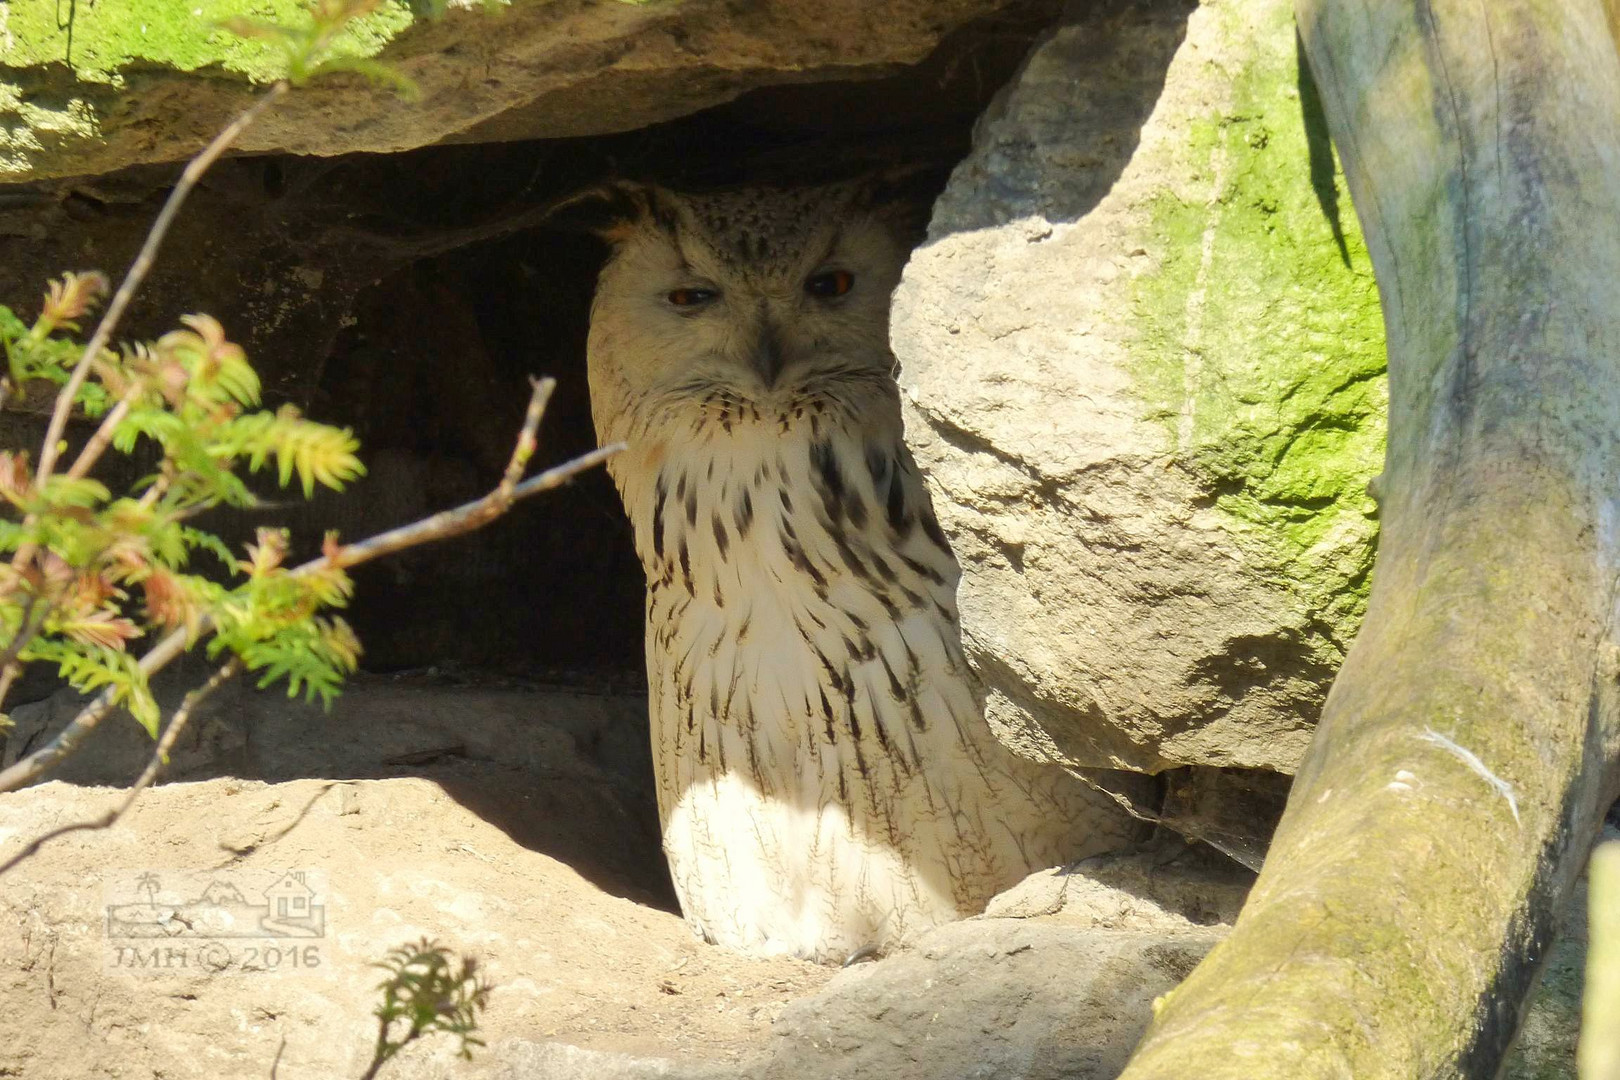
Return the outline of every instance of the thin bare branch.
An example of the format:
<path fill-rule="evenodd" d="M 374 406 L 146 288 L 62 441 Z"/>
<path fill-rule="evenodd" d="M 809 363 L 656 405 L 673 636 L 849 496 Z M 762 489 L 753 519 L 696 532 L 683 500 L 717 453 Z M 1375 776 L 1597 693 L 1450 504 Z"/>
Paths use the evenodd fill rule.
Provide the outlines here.
<path fill-rule="evenodd" d="M 52 473 L 59 454 L 59 445 L 75 400 L 93 361 L 109 344 L 122 316 L 150 270 L 175 216 L 202 176 L 243 132 L 272 104 L 290 89 L 287 81 L 280 81 L 215 136 L 208 146 L 188 163 L 152 225 L 140 250 L 113 297 L 67 383 L 59 394 L 42 447 L 36 477 L 36 483 L 41 483 Z"/>
<path fill-rule="evenodd" d="M 22 668 L 17 659 L 21 653 L 39 632 L 52 610 L 52 606 L 48 604 L 41 610 L 37 610 L 39 601 L 37 596 L 29 596 L 24 605 L 17 632 L 0 654 L 0 706 L 4 701 L 12 684 L 21 672 Z"/>
<path fill-rule="evenodd" d="M 23 666 L 20 662 L 14 661 L 0 668 L 0 707 L 4 701 L 16 679 L 22 674 Z M 10 728 L 11 722 L 4 712 L 0 710 L 0 717 L 7 717 L 0 720 L 0 731 Z"/>
<path fill-rule="evenodd" d="M 509 462 L 497 491 L 498 495 L 509 500 L 513 491 L 537 445 L 536 433 L 556 384 L 552 377 L 530 381 L 533 388 L 522 426 Z"/>
<path fill-rule="evenodd" d="M 480 499 L 354 544 L 344 545 L 331 554 L 302 564 L 291 572 L 300 575 L 336 567 L 346 569 L 407 548 L 467 533 L 500 516 L 517 501 L 560 486 L 579 474 L 598 465 L 625 448 L 623 443 L 611 444 L 549 469 L 516 485 L 506 498 L 499 487 Z M 84 736 L 94 729 L 112 708 L 112 693 L 105 691 L 96 697 L 49 743 L 0 772 L 0 792 L 12 791 L 38 778 L 73 751 Z M 187 630 L 175 630 L 142 656 L 138 667 L 149 677 L 186 651 L 191 641 L 212 629 L 212 621 L 205 615 L 189 635 Z"/>
<path fill-rule="evenodd" d="M 116 429 L 127 415 L 143 389 L 138 383 L 131 386 L 124 395 L 106 415 L 95 433 L 82 449 L 66 475 L 70 478 L 79 478 L 87 474 L 97 461 L 110 443 Z"/>
<path fill-rule="evenodd" d="M 139 506 L 144 509 L 149 509 L 161 499 L 171 485 L 175 477 L 176 469 L 172 458 L 167 457 L 161 462 L 159 474 L 139 501 Z"/>
<path fill-rule="evenodd" d="M 126 815 L 142 792 L 154 783 L 167 763 L 170 752 L 199 704 L 242 669 L 241 660 L 233 657 L 202 685 L 188 692 L 164 729 L 142 773 L 119 804 L 99 817 L 53 829 L 37 837 L 0 865 L 1 876 L 39 851 L 49 841 L 75 832 L 100 830 L 111 827 Z"/>
<path fill-rule="evenodd" d="M 560 486 L 579 474 L 602 463 L 625 448 L 624 443 L 616 443 L 591 452 L 530 478 L 514 488 L 509 500 L 499 499 L 499 489 L 480 499 L 363 541 L 342 547 L 331 560 L 321 559 L 300 566 L 294 573 L 306 573 L 329 567 L 348 568 L 397 551 L 473 531 L 504 513 L 512 504 L 525 498 Z M 5 790 L 0 774 L 0 791 Z"/>

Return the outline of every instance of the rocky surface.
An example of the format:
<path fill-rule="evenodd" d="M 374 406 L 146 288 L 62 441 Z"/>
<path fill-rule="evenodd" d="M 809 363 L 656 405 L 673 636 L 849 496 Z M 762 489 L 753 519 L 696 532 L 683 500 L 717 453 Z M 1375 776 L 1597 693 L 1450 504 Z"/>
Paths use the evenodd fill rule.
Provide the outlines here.
<path fill-rule="evenodd" d="M 1382 328 L 1371 270 L 1308 85 L 1299 80 L 1291 4 L 1158 1 L 1103 15 L 1080 8 L 1040 46 L 980 122 L 973 151 L 956 169 L 896 297 L 892 340 L 901 364 L 909 438 L 933 483 L 942 520 L 965 569 L 960 601 L 970 655 L 989 688 L 989 714 L 1006 739 L 1036 757 L 1157 771 L 1182 764 L 1290 771 L 1302 754 L 1329 683 L 1360 619 L 1376 530 L 1368 482 L 1381 463 L 1384 400 Z"/>
<path fill-rule="evenodd" d="M 30 1080 L 162 1075 L 179 1080 L 231 1080 L 275 1074 L 285 1080 L 330 1080 L 362 1074 L 376 1034 L 377 962 L 388 950 L 431 935 L 454 953 L 477 956 L 493 988 L 482 1029 L 493 1050 L 469 1067 L 455 1066 L 455 1040 L 435 1038 L 411 1047 L 385 1076 L 498 1076 L 505 1040 L 561 1040 L 587 1051 L 725 1064 L 754 1048 L 786 1001 L 824 983 L 830 973 L 796 961 L 744 961 L 702 946 L 674 914 L 623 898 L 569 865 L 518 844 L 507 831 L 429 779 L 305 780 L 280 784 L 227 780 L 175 784 L 156 790 L 114 831 L 66 836 L 8 875 L 0 900 L 0 983 L 9 1006 L 0 1020 L 0 1070 Z M 188 929 L 186 904 L 213 882 L 253 895 L 285 870 L 310 871 L 325 909 L 325 933 L 317 938 L 216 938 Z M 0 848 L 6 855 L 44 829 L 97 814 L 121 796 L 114 790 L 53 784 L 0 798 Z M 108 938 L 108 906 L 140 902 L 140 875 L 153 875 L 155 902 L 178 910 L 161 939 Z M 550 823 L 608 847 L 618 838 L 562 819 Z"/>
<path fill-rule="evenodd" d="M 430 677 L 384 678 L 353 678 L 330 712 L 276 692 L 254 692 L 246 679 L 228 685 L 201 705 L 171 754 L 165 778 L 190 781 L 227 777 L 274 783 L 310 778 L 338 781 L 411 777 L 432 781 L 461 804 L 504 830 L 517 843 L 575 866 L 597 883 L 647 902 L 672 906 L 672 894 L 663 873 L 646 730 L 645 696 L 508 686 L 463 686 Z M 125 785 L 141 771 L 153 749 L 145 731 L 121 712 L 100 724 L 52 777 L 81 785 Z M 6 766 L 51 738 L 77 713 L 82 699 L 65 689 L 45 700 L 14 708 L 2 758 Z M 159 698 L 170 710 L 205 673 L 189 665 L 166 673 L 158 685 Z"/>
<path fill-rule="evenodd" d="M 489 1046 L 461 1064 L 448 1037 L 410 1047 L 383 1075 L 407 1077 L 614 1078 L 1056 1077 L 1112 1077 L 1146 1024 L 1152 997 L 1169 989 L 1219 936 L 1245 895 L 1246 873 L 1170 838 L 1142 853 L 1037 875 L 999 900 L 990 916 L 939 929 L 905 953 L 835 971 L 791 960 L 745 960 L 696 942 L 667 906 L 660 861 L 623 821 L 625 779 L 598 767 L 591 734 L 614 730 L 616 705 L 565 695 L 361 682 L 334 716 L 257 694 L 216 701 L 199 737 L 175 756 L 178 771 L 309 776 L 275 783 L 234 777 L 166 784 L 147 793 L 118 828 L 58 837 L 8 873 L 0 897 L 0 986 L 9 1006 L 0 1022 L 0 1070 L 31 1080 L 113 1075 L 222 1078 L 279 1076 L 287 1080 L 359 1075 L 369 1057 L 378 972 L 370 966 L 390 948 L 431 935 L 453 952 L 477 956 L 495 988 L 480 1031 Z M 232 887 L 245 905 L 286 870 L 305 871 L 325 910 L 321 933 L 308 937 L 215 935 Z M 52 782 L 0 797 L 0 860 L 47 830 L 94 816 L 122 797 L 119 790 Z M 78 768 L 112 775 L 133 764 L 141 745 L 108 731 Z M 18 709 L 25 732 L 67 709 Z M 157 938 L 110 936 L 117 925 L 153 922 Z"/>
<path fill-rule="evenodd" d="M 514 0 L 487 5 L 453 1 L 444 19 L 432 20 L 415 13 L 435 5 L 388 3 L 345 33 L 342 54 L 384 61 L 417 84 L 421 96 L 406 107 L 389 88 L 371 86 L 355 75 L 325 79 L 289 98 L 247 132 L 239 147 L 245 151 L 327 155 L 404 150 L 445 141 L 494 141 L 586 135 L 639 128 L 730 100 L 755 86 L 879 75 L 924 58 L 950 31 L 1008 5 L 994 0 L 890 1 L 834 0 L 811 6 L 779 0 L 742 5 L 716 0 L 647 3 L 618 0 Z M 275 50 L 267 39 L 238 40 L 211 25 L 234 15 L 295 26 L 304 17 L 302 0 L 210 0 L 61 5 L 50 0 L 20 0 L 0 9 L 0 180 L 102 173 L 137 163 L 175 161 L 194 153 L 256 94 L 256 85 L 282 74 Z"/>
<path fill-rule="evenodd" d="M 270 783 L 230 777 L 158 786 L 114 830 L 66 834 L 6 873 L 0 899 L 0 1073 L 28 1080 L 157 1075 L 179 1080 L 329 1080 L 362 1074 L 375 1036 L 376 962 L 389 949 L 430 935 L 453 953 L 476 956 L 494 988 L 479 1031 L 487 1045 L 460 1062 L 453 1039 L 435 1036 L 411 1046 L 381 1074 L 407 1080 L 838 1080 L 874 1076 L 902 1080 L 1111 1080 L 1147 1024 L 1154 996 L 1168 991 L 1228 930 L 1252 877 L 1217 855 L 1164 834 L 1144 851 L 1036 874 L 992 903 L 986 916 L 937 929 L 907 951 L 837 971 L 790 960 L 745 960 L 697 942 L 661 897 L 656 867 L 615 818 L 592 808 L 622 799 L 622 782 L 594 765 L 586 732 L 603 730 L 604 715 L 573 696 L 530 695 L 526 724 L 513 724 L 514 694 L 469 688 L 360 686 L 337 718 L 260 701 L 261 724 L 236 726 L 288 747 L 276 768 L 322 776 Z M 1518 1080 L 1571 1077 L 1584 934 L 1580 896 L 1505 1076 Z M 315 937 L 226 937 L 211 932 L 231 885 L 256 905 L 255 890 L 289 870 L 306 871 L 325 912 Z M 0 797 L 0 860 L 47 830 L 95 816 L 123 797 L 118 789 L 52 782 Z M 111 937 L 110 914 L 137 923 L 150 902 L 161 938 Z M 465 752 L 442 759 L 420 749 L 461 731 Z M 198 769 L 205 740 L 176 765 Z M 310 737 L 324 723 L 328 762 Z M 207 890 L 212 910 L 194 903 Z"/>

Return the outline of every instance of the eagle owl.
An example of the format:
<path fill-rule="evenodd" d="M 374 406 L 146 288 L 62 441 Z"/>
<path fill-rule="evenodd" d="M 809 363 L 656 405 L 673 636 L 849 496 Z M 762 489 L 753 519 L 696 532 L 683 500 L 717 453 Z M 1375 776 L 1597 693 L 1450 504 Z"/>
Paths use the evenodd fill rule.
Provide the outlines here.
<path fill-rule="evenodd" d="M 612 245 L 592 307 L 587 366 L 597 436 L 629 446 L 608 465 L 629 516 L 647 579 L 646 646 L 652 744 L 664 847 L 685 918 L 704 939 L 746 952 L 838 961 L 857 950 L 892 946 L 931 926 L 978 912 L 992 895 L 1033 871 L 1122 845 L 1132 825 L 1113 804 L 1058 769 L 1019 759 L 997 743 L 984 719 L 961 647 L 955 599 L 958 568 L 904 440 L 888 330 L 888 304 L 907 252 L 891 213 L 865 185 L 692 196 L 618 183 L 573 200 L 563 215 L 594 229 Z"/>

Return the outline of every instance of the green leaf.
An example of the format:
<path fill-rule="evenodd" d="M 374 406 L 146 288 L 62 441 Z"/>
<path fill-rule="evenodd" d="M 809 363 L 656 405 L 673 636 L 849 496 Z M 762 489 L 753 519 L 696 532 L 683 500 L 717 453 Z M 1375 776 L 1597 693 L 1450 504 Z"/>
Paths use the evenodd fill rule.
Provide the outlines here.
<path fill-rule="evenodd" d="M 20 389 L 28 380 L 43 379 L 60 384 L 65 383 L 81 354 L 80 347 L 71 340 L 57 337 L 38 338 L 27 336 L 6 342 L 11 376 Z"/>
<path fill-rule="evenodd" d="M 261 384 L 257 374 L 243 356 L 230 354 L 218 358 L 218 369 L 213 380 L 233 399 L 244 406 L 257 406 L 260 402 Z"/>
<path fill-rule="evenodd" d="M 53 509 L 64 508 L 92 508 L 106 502 L 110 497 L 110 492 L 104 484 L 88 477 L 72 478 L 59 474 L 48 477 L 37 497 L 40 503 L 39 512 L 48 512 Z"/>
<path fill-rule="evenodd" d="M 177 569 L 186 565 L 190 558 L 191 546 L 186 541 L 185 528 L 172 518 L 160 517 L 152 520 L 141 530 L 154 561 L 167 568 Z"/>
<path fill-rule="evenodd" d="M 204 550 L 214 555 L 224 567 L 230 568 L 235 566 L 235 555 L 221 539 L 213 534 L 202 530 L 189 527 L 181 527 L 181 533 L 185 543 L 192 549 Z"/>
<path fill-rule="evenodd" d="M 347 482 L 364 475 L 365 469 L 356 455 L 359 446 L 351 431 L 305 420 L 289 405 L 274 414 L 256 413 L 234 419 L 220 435 L 220 444 L 235 455 L 247 455 L 249 471 L 258 471 L 273 455 L 276 460 L 279 483 L 285 488 L 296 472 L 306 498 L 312 496 L 316 483 L 338 491 Z"/>
<path fill-rule="evenodd" d="M 161 712 L 136 657 L 127 652 L 40 636 L 20 652 L 19 658 L 25 662 L 39 660 L 56 663 L 60 675 L 79 693 L 90 695 L 105 688 L 111 690 L 113 704 L 125 707 L 154 739 L 161 720 Z"/>
<path fill-rule="evenodd" d="M 183 420 L 163 407 L 152 405 L 137 405 L 132 408 L 114 431 L 112 442 L 114 448 L 125 454 L 133 452 L 141 435 L 151 438 L 167 451 L 175 444 L 186 440 L 192 433 Z"/>
<path fill-rule="evenodd" d="M 8 344 L 27 336 L 29 328 L 10 308 L 0 305 L 0 341 Z"/>

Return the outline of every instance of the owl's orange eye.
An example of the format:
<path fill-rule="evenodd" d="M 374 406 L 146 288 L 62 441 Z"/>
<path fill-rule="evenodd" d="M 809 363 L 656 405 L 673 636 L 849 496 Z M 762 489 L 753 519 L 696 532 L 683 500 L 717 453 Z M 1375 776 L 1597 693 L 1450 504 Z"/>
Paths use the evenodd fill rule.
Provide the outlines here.
<path fill-rule="evenodd" d="M 846 270 L 835 270 L 816 274 L 806 280 L 805 289 L 808 294 L 820 298 L 832 298 L 845 295 L 852 289 L 855 275 Z"/>
<path fill-rule="evenodd" d="M 682 288 L 671 291 L 667 296 L 667 300 L 671 305 L 682 308 L 693 308 L 701 306 L 710 302 L 718 295 L 715 290 L 696 288 Z"/>

